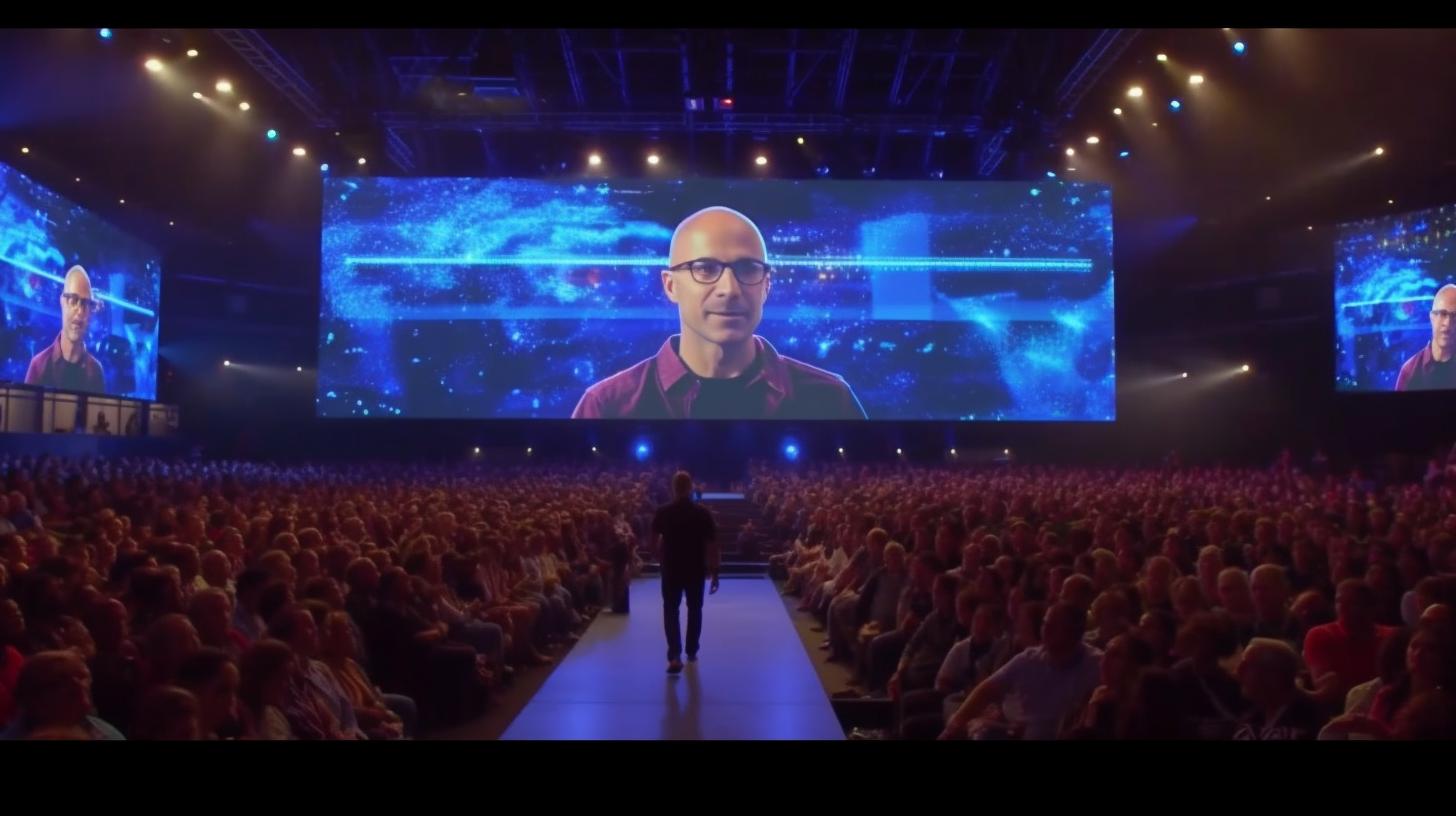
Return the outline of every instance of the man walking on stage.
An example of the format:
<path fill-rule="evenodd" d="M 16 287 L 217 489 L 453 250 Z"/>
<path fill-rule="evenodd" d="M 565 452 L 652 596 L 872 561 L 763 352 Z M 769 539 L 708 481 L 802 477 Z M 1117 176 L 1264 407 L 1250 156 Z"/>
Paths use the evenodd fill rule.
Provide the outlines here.
<path fill-rule="evenodd" d="M 668 646 L 668 673 L 677 674 L 684 668 L 681 659 L 683 647 L 678 606 L 685 594 L 687 599 L 687 660 L 696 661 L 702 627 L 702 612 L 705 578 L 711 576 L 710 594 L 719 590 L 719 550 L 716 539 L 716 527 L 709 511 L 692 501 L 693 481 L 686 471 L 677 471 L 672 482 L 674 501 L 657 509 L 652 526 L 652 538 L 658 549 L 661 566 L 665 632 Z"/>

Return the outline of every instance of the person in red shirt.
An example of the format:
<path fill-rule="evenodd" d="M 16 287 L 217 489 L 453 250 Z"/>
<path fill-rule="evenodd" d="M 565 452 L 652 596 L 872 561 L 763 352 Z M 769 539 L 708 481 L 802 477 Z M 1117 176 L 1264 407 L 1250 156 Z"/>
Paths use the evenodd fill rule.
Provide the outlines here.
<path fill-rule="evenodd" d="M 1380 626 L 1375 623 L 1378 600 L 1372 588 L 1362 579 L 1347 579 L 1339 584 L 1336 594 L 1337 621 L 1311 628 L 1305 637 L 1303 657 L 1315 683 L 1316 697 L 1327 705 L 1338 706 L 1351 687 L 1376 677 L 1379 673 L 1377 657 L 1385 639 L 1396 631 L 1396 627 Z"/>

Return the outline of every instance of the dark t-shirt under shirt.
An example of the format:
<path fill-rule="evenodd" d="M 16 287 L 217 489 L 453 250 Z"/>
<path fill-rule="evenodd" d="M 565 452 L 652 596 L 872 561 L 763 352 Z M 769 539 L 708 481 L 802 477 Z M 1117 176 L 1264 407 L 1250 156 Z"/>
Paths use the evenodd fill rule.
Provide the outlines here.
<path fill-rule="evenodd" d="M 761 361 L 756 361 L 750 368 L 733 378 L 699 378 L 699 391 L 691 407 L 691 417 L 705 419 L 736 419 L 754 416 L 759 413 L 763 396 L 754 393 L 749 385 L 761 367 Z"/>

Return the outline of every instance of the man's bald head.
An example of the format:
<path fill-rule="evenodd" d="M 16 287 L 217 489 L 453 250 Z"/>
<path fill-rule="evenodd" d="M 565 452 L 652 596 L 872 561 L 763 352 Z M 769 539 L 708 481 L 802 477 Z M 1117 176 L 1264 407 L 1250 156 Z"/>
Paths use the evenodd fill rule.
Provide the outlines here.
<path fill-rule="evenodd" d="M 63 289 L 63 294 L 74 294 L 88 300 L 92 299 L 92 288 L 89 275 L 82 266 L 77 265 L 70 268 L 66 274 Z"/>
<path fill-rule="evenodd" d="M 689 216 L 680 223 L 672 235 L 669 264 L 674 265 L 702 258 L 714 258 L 729 263 L 746 257 L 767 262 L 766 245 L 758 227 L 742 213 L 727 207 L 716 206 L 701 210 Z"/>

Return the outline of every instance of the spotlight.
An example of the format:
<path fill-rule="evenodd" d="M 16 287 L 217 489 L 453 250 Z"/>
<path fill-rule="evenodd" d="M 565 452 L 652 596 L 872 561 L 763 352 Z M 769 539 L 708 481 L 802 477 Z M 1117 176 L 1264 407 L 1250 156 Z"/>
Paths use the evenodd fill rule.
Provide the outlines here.
<path fill-rule="evenodd" d="M 1250 364 L 1243 364 L 1241 367 L 1241 372 L 1246 373 L 1250 371 Z"/>
<path fill-rule="evenodd" d="M 1182 105 L 1181 101 L 1175 99 L 1170 101 L 1169 105 L 1171 110 L 1176 111 L 1180 110 Z"/>
<path fill-rule="evenodd" d="M 950 448 L 949 452 L 951 456 L 956 456 L 957 452 L 955 448 Z"/>
<path fill-rule="evenodd" d="M 1234 52 L 1241 55 L 1245 53 L 1246 49 L 1246 44 L 1242 41 L 1236 41 L 1233 45 Z"/>
<path fill-rule="evenodd" d="M 797 137 L 796 141 L 798 145 L 804 145 L 805 143 L 805 138 L 801 136 Z"/>
<path fill-rule="evenodd" d="M 1307 225 L 1307 231 L 1313 231 L 1314 228 L 1313 225 L 1309 225 L 1308 227 Z"/>
<path fill-rule="evenodd" d="M 276 141 L 279 135 L 277 130 L 271 128 L 266 131 L 265 136 L 269 141 Z"/>
<path fill-rule="evenodd" d="M 837 451 L 839 455 L 844 455 L 845 451 L 846 450 L 842 447 L 838 447 Z"/>
<path fill-rule="evenodd" d="M 1057 177 L 1055 171 L 1048 170 L 1046 173 L 1047 178 L 1051 178 L 1053 179 Z"/>
<path fill-rule="evenodd" d="M 186 53 L 187 57 L 191 58 L 195 58 L 199 56 L 199 53 L 197 49 L 189 49 Z"/>
<path fill-rule="evenodd" d="M 99 37 L 104 40 L 110 40 L 113 36 L 113 31 L 109 28 L 101 28 L 98 32 Z"/>
<path fill-rule="evenodd" d="M 301 146 L 296 146 L 292 151 L 293 155 L 300 157 L 306 156 L 307 152 L 305 148 Z"/>
<path fill-rule="evenodd" d="M 831 172 L 830 168 L 826 165 L 821 165 L 816 168 L 816 174 L 821 177 L 827 177 Z"/>
<path fill-rule="evenodd" d="M 127 201 L 123 198 L 118 200 L 120 205 L 125 205 Z"/>
<path fill-rule="evenodd" d="M 768 158 L 764 155 L 758 155 L 755 159 L 755 165 L 762 167 L 768 165 Z"/>
<path fill-rule="evenodd" d="M 1388 205 L 1392 205 L 1395 203 L 1393 199 L 1388 199 L 1387 202 Z"/>
<path fill-rule="evenodd" d="M 786 459 L 790 461 L 795 461 L 799 458 L 800 452 L 799 446 L 793 442 L 787 442 L 783 448 L 783 453 Z"/>
<path fill-rule="evenodd" d="M 80 177 L 75 177 L 75 182 L 78 183 L 82 180 L 81 179 Z"/>
<path fill-rule="evenodd" d="M 650 456 L 650 447 L 644 442 L 639 442 L 635 447 L 634 451 L 635 457 L 638 461 L 644 461 Z"/>
<path fill-rule="evenodd" d="M 1119 116 L 1123 116 L 1123 110 L 1119 107 L 1115 107 L 1113 110 L 1114 115 Z"/>
<path fill-rule="evenodd" d="M 1190 85 L 1198 86 L 1204 84 L 1205 80 L 1204 76 L 1200 74 L 1194 74 L 1189 77 Z"/>
<path fill-rule="evenodd" d="M 231 361 L 225 359 L 222 364 L 226 367 L 230 367 L 231 365 Z"/>
<path fill-rule="evenodd" d="M 602 157 L 597 153 L 591 153 L 588 157 L 588 162 L 589 166 L 596 167 L 600 166 L 602 163 Z"/>
<path fill-rule="evenodd" d="M 149 58 L 144 62 L 144 66 L 149 72 L 156 73 L 162 71 L 164 67 L 163 63 L 158 58 Z"/>
<path fill-rule="evenodd" d="M 896 448 L 896 454 L 899 455 L 903 455 L 903 450 L 900 448 Z"/>
<path fill-rule="evenodd" d="M 1377 146 L 1373 152 L 1374 155 L 1378 157 L 1384 155 L 1385 149 L 1381 146 Z"/>
<path fill-rule="evenodd" d="M 1076 153 L 1074 148 L 1069 147 L 1065 149 L 1065 154 L 1070 157 L 1075 155 Z"/>
<path fill-rule="evenodd" d="M 321 173 L 328 173 L 330 167 L 328 163 L 321 163 L 319 168 Z"/>
<path fill-rule="evenodd" d="M 296 369 L 297 372 L 302 372 L 303 370 L 302 366 L 297 366 Z"/>
<path fill-rule="evenodd" d="M 592 446 L 591 448 L 591 452 L 595 453 L 597 452 L 597 448 L 596 446 Z"/>
<path fill-rule="evenodd" d="M 1144 93 L 1143 89 L 1139 86 L 1132 86 L 1127 92 L 1127 96 L 1130 98 L 1139 98 L 1143 97 Z"/>
<path fill-rule="evenodd" d="M 1267 194 L 1265 198 L 1266 202 L 1271 201 L 1272 201 L 1272 196 L 1268 195 Z"/>
<path fill-rule="evenodd" d="M 357 159 L 357 163 L 359 166 L 363 166 L 367 164 L 367 159 L 361 156 Z"/>
<path fill-rule="evenodd" d="M 215 84 L 215 88 L 219 93 L 226 94 L 231 94 L 233 91 L 233 85 L 228 79 L 221 79 Z"/>
<path fill-rule="evenodd" d="M 1128 158 L 1130 155 L 1130 151 L 1126 150 L 1122 150 L 1118 154 L 1120 158 Z"/>
<path fill-rule="evenodd" d="M 175 225 L 175 221 L 169 221 L 169 226 L 174 227 Z"/>
<path fill-rule="evenodd" d="M 1005 449 L 1003 449 L 1003 454 L 1009 456 L 1010 452 L 1009 448 Z"/>
<path fill-rule="evenodd" d="M 1187 371 L 1181 373 L 1180 378 L 1186 379 L 1189 375 Z"/>
<path fill-rule="evenodd" d="M 1100 138 L 1095 135 L 1091 135 L 1086 138 L 1086 143 L 1090 145 L 1096 145 L 1100 143 Z"/>
<path fill-rule="evenodd" d="M 27 146 L 23 146 L 20 152 L 27 155 L 30 153 L 30 148 Z"/>
<path fill-rule="evenodd" d="M 239 103 L 239 110 L 246 112 L 250 110 L 251 106 L 249 102 L 245 101 Z"/>
<path fill-rule="evenodd" d="M 1157 61 L 1166 63 L 1168 60 L 1168 55 L 1164 53 L 1160 53 L 1156 55 Z"/>
<path fill-rule="evenodd" d="M 199 92 L 195 91 L 192 94 L 192 98 L 199 100 L 203 99 L 203 95 Z"/>
<path fill-rule="evenodd" d="M 481 451 L 480 447 L 477 446 L 473 448 L 473 453 L 478 455 Z"/>
<path fill-rule="evenodd" d="M 659 155 L 655 153 L 650 153 L 646 159 L 647 163 L 651 166 L 655 166 L 659 165 L 661 160 Z"/>
<path fill-rule="evenodd" d="M 525 452 L 529 455 L 533 453 L 533 449 L 532 447 L 528 447 Z"/>

